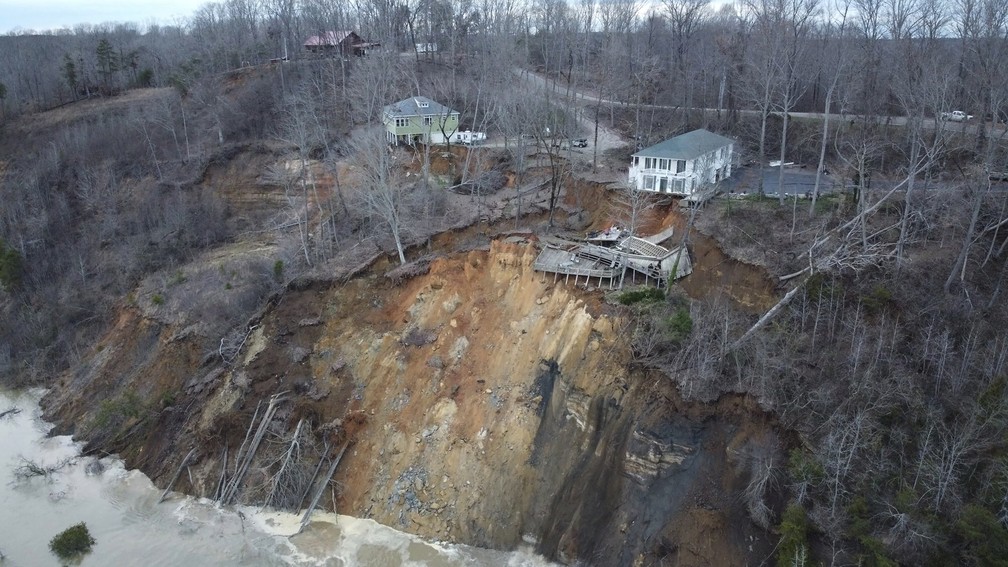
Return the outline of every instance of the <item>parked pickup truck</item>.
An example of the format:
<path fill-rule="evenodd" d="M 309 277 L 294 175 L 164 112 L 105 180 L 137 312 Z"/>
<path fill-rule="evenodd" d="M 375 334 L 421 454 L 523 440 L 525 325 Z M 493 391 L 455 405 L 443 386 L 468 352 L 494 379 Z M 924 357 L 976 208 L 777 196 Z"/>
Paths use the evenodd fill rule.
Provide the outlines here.
<path fill-rule="evenodd" d="M 943 112 L 940 119 L 957 122 L 962 122 L 970 120 L 974 118 L 973 115 L 969 115 L 959 110 L 948 112 Z"/>

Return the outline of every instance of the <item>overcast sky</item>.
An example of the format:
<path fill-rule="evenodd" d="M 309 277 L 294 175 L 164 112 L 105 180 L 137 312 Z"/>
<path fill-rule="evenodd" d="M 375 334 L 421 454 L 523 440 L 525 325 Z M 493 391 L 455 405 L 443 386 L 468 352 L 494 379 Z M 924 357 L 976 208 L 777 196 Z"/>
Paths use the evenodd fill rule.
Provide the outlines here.
<path fill-rule="evenodd" d="M 124 22 L 169 24 L 180 18 L 187 18 L 201 5 L 208 0 L 0 0 L 0 33 L 6 33 L 16 29 L 51 30 L 83 23 L 96 24 L 108 22 Z"/>

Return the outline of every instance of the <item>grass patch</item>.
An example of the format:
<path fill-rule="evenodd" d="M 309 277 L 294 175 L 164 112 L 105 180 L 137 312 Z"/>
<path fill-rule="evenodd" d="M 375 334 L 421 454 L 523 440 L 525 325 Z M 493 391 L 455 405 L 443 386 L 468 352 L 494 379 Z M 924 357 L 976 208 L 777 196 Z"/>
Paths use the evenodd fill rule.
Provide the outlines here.
<path fill-rule="evenodd" d="M 177 399 L 177 392 L 169 390 L 162 393 L 159 400 L 159 404 L 161 408 L 166 408 L 172 406 L 176 403 Z"/>
<path fill-rule="evenodd" d="M 169 283 L 170 286 L 176 286 L 184 283 L 187 279 L 183 271 L 180 269 L 175 272 L 175 273 Z"/>
<path fill-rule="evenodd" d="M 837 193 L 832 193 L 828 194 L 820 194 L 816 200 L 815 209 L 816 216 L 832 212 L 840 208 L 844 202 L 843 196 Z"/>

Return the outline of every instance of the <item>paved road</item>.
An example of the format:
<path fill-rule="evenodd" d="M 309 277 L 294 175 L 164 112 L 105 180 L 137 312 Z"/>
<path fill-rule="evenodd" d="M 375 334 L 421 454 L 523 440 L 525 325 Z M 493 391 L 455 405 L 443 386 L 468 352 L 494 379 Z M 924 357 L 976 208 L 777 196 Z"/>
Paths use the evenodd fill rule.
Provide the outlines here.
<path fill-rule="evenodd" d="M 594 117 L 580 108 L 574 108 L 574 112 L 580 131 L 579 135 L 571 136 L 573 138 L 586 138 L 589 145 L 585 148 L 571 148 L 571 156 L 578 156 L 584 160 L 591 161 L 595 153 L 595 124 Z M 598 127 L 597 152 L 600 158 L 610 149 L 621 147 L 628 145 L 628 141 L 624 139 L 614 130 L 605 126 L 600 120 Z M 553 84 L 537 74 L 526 70 L 515 67 L 513 71 L 519 78 L 539 89 L 553 89 Z M 586 100 L 583 92 L 574 92 L 577 99 Z M 557 103 L 566 102 L 561 99 L 557 99 Z"/>
<path fill-rule="evenodd" d="M 778 167 L 765 167 L 762 173 L 765 195 L 776 197 L 779 189 L 787 196 L 798 195 L 803 197 L 811 194 L 815 184 L 815 167 L 785 168 L 782 188 L 777 188 L 780 180 Z M 758 192 L 758 174 L 754 167 L 738 168 L 724 183 L 723 191 L 730 194 Z M 589 108 L 573 109 L 579 124 L 589 142 L 588 148 L 571 149 L 570 157 L 591 163 L 594 154 L 592 146 L 595 124 Z M 514 67 L 513 72 L 522 80 L 539 89 L 551 89 L 559 95 L 565 94 L 566 87 L 525 69 Z M 599 123 L 598 148 L 599 157 L 609 149 L 628 145 L 629 141 L 621 137 L 618 132 Z M 949 132 L 973 132 L 977 126 L 977 122 L 953 122 L 928 119 L 923 124 L 925 128 L 945 127 Z M 573 89 L 574 99 L 586 103 L 598 102 L 633 108 L 633 103 L 602 99 L 581 89 Z M 825 194 L 844 189 L 844 180 L 825 174 L 820 182 L 820 193 Z M 908 120 L 904 117 L 874 117 L 888 125 L 904 126 Z M 790 113 L 791 117 L 823 120 L 825 113 Z M 872 189 L 885 190 L 894 182 L 878 179 L 872 182 Z M 831 122 L 843 120 L 854 121 L 861 117 L 830 113 Z M 678 106 L 641 104 L 640 107 L 673 110 L 683 108 Z M 994 125 L 994 132 L 1004 135 L 1006 125 Z M 941 190 L 951 188 L 940 184 L 932 183 L 931 189 Z M 996 191 L 1008 187 L 1008 183 L 997 183 Z M 759 111 L 743 110 L 741 114 L 758 115 Z M 695 108 L 710 113 L 717 113 L 716 109 Z M 495 144 L 494 140 L 488 140 L 488 145 Z M 495 142 L 503 147 L 503 140 Z"/>
<path fill-rule="evenodd" d="M 684 107 L 680 105 L 662 105 L 621 101 L 598 97 L 597 95 L 576 87 L 573 91 L 575 100 L 592 103 L 599 102 L 603 104 L 634 108 L 638 107 L 647 109 L 700 111 L 717 115 L 718 109 L 699 107 Z M 841 121 L 854 122 L 866 118 L 894 126 L 905 126 L 908 118 L 900 116 L 880 116 L 866 117 L 858 115 L 830 113 L 830 121 L 835 124 Z M 941 124 L 947 131 L 962 132 L 973 132 L 977 126 L 977 121 L 960 122 L 944 121 L 934 119 L 925 119 L 922 124 L 925 129 L 934 129 Z M 542 88 L 550 88 L 559 93 L 564 93 L 567 87 L 557 82 L 551 81 L 531 71 L 515 67 L 513 71 L 524 80 L 532 82 Z M 815 112 L 789 112 L 791 118 L 823 120 L 826 114 Z M 741 115 L 760 116 L 760 110 L 738 110 Z M 1008 127 L 1004 124 L 994 124 L 993 131 L 997 133 L 1004 133 Z M 771 114 L 781 114 L 776 112 Z"/>

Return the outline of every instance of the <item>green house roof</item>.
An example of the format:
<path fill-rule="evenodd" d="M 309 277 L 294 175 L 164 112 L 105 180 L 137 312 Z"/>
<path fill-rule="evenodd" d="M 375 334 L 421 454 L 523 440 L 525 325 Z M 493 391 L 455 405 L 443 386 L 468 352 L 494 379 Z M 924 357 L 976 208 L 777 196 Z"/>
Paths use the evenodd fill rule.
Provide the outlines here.
<path fill-rule="evenodd" d="M 713 133 L 705 129 L 699 129 L 677 136 L 641 150 L 632 155 L 636 157 L 644 157 L 677 159 L 686 160 L 694 159 L 715 150 L 733 144 L 734 140 Z"/>
<path fill-rule="evenodd" d="M 428 116 L 435 115 L 442 116 L 446 115 L 457 114 L 457 112 L 438 103 L 426 97 L 420 96 L 411 97 L 384 107 L 385 114 L 394 118 L 416 116 Z"/>

